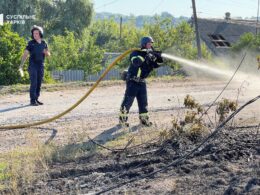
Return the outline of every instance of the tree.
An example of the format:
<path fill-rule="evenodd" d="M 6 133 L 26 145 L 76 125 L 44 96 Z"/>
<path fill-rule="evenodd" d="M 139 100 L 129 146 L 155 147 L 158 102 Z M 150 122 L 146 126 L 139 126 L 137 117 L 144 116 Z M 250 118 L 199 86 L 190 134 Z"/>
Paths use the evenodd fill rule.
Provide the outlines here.
<path fill-rule="evenodd" d="M 32 16 L 37 14 L 37 8 L 39 1 L 40 0 L 21 0 L 23 1 L 17 0 L 1 0 L 0 3 L 0 11 L 1 15 L 3 12 L 5 19 L 5 23 L 7 15 L 21 15 Z M 35 21 L 32 19 L 26 19 L 25 22 L 25 24 L 12 24 L 12 30 L 19 33 L 19 34 L 23 36 L 27 36 L 30 35 L 29 29 L 35 24 Z"/>
<path fill-rule="evenodd" d="M 59 35 L 51 37 L 51 44 L 49 45 L 52 55 L 48 61 L 47 70 L 59 70 L 76 69 L 80 69 L 84 70 L 86 74 L 90 74 L 99 71 L 101 68 L 101 63 L 103 56 L 103 50 L 98 47 L 94 44 L 95 40 L 90 36 L 90 32 L 86 29 L 82 32 L 82 37 L 75 36 L 73 32 L 66 31 L 64 35 Z"/>
<path fill-rule="evenodd" d="M 4 16 L 9 15 L 20 15 L 35 16 L 35 20 L 29 19 L 25 20 L 25 24 L 13 24 L 12 29 L 18 33 L 23 36 L 30 36 L 30 29 L 34 24 L 42 26 L 48 35 L 57 34 L 65 34 L 65 30 L 73 31 L 79 35 L 81 35 L 82 30 L 89 25 L 92 19 L 93 9 L 93 3 L 89 0 L 21 0 L 2 0 L 0 3 L 0 13 L 4 13 Z"/>
<path fill-rule="evenodd" d="M 105 49 L 109 48 L 110 51 L 114 51 L 115 47 L 114 49 L 113 43 L 116 43 L 118 46 L 119 32 L 119 26 L 115 21 L 111 19 L 110 20 L 104 19 L 106 20 L 102 20 L 94 22 L 90 28 L 90 31 L 95 40 L 95 43 L 96 45 Z"/>
<path fill-rule="evenodd" d="M 113 52 L 122 52 L 130 48 L 140 47 L 140 41 L 141 37 L 146 36 L 152 36 L 155 42 L 154 45 L 155 49 L 161 50 L 165 52 L 173 53 L 177 55 L 191 59 L 195 59 L 197 55 L 197 50 L 194 43 L 195 41 L 195 35 L 193 30 L 190 25 L 186 22 L 182 22 L 176 26 L 170 18 L 163 18 L 156 16 L 154 19 L 154 23 L 146 23 L 143 28 L 137 28 L 132 21 L 123 24 L 122 36 L 120 40 L 119 33 L 119 24 L 115 20 L 111 19 L 107 20 L 107 19 L 95 22 L 90 28 L 91 34 L 95 37 L 97 46 L 104 48 L 106 51 Z M 204 58 L 209 58 L 210 54 L 207 50 L 205 44 L 202 44 L 202 53 Z M 125 58 L 119 65 L 121 67 L 125 67 L 129 65 L 129 61 Z M 168 62 L 168 65 L 176 66 L 176 63 Z"/>
<path fill-rule="evenodd" d="M 45 28 L 47 33 L 50 34 L 61 35 L 65 35 L 66 30 L 75 32 L 77 35 L 81 35 L 83 29 L 87 27 L 90 23 L 92 19 L 93 9 L 93 5 L 91 1 L 87 0 L 44 0 L 39 2 L 39 6 L 38 10 L 39 16 L 39 21 Z"/>
<path fill-rule="evenodd" d="M 101 64 L 104 54 L 104 50 L 96 45 L 95 42 L 95 40 L 88 29 L 85 29 L 82 34 L 82 36 L 80 42 L 81 43 L 80 47 L 80 51 L 81 55 L 79 57 L 79 65 L 80 67 L 84 67 L 83 70 L 85 70 L 86 75 L 87 74 L 91 74 L 96 73 L 102 69 Z"/>
<path fill-rule="evenodd" d="M 244 49 L 246 49 L 255 50 L 255 51 L 259 49 L 260 43 L 260 35 L 256 36 L 253 33 L 249 32 L 251 33 L 247 33 L 243 34 L 237 42 L 237 43 L 232 46 L 233 51 L 238 52 Z"/>
<path fill-rule="evenodd" d="M 105 19 L 105 20 L 96 21 L 90 26 L 90 30 L 92 35 L 95 39 L 98 46 L 103 48 L 107 51 L 112 52 L 122 52 L 130 48 L 139 46 L 140 37 L 142 36 L 142 31 L 135 26 L 133 22 L 130 22 L 123 24 L 122 32 L 122 36 L 120 39 L 120 28 L 118 23 L 114 20 L 113 19 L 109 19 L 109 20 Z"/>
<path fill-rule="evenodd" d="M 0 26 L 0 85 L 8 85 L 13 84 L 24 81 L 26 80 L 22 80 L 19 74 L 18 70 L 22 54 L 24 50 L 26 43 L 24 39 L 20 37 L 19 37 L 18 33 L 12 32 L 11 29 L 11 25 L 6 25 Z"/>
<path fill-rule="evenodd" d="M 133 22 L 129 22 L 123 25 L 122 32 L 122 36 L 120 39 L 120 33 L 119 29 L 120 29 L 119 25 L 115 20 L 111 19 L 103 19 L 105 20 L 100 20 L 93 23 L 90 27 L 90 32 L 94 39 L 96 45 L 108 52 L 117 52 L 121 53 L 131 48 L 137 47 L 139 44 L 140 35 L 141 31 L 137 29 Z M 129 65 L 129 63 L 128 58 L 125 58 L 120 62 L 118 64 L 119 67 L 125 67 Z"/>

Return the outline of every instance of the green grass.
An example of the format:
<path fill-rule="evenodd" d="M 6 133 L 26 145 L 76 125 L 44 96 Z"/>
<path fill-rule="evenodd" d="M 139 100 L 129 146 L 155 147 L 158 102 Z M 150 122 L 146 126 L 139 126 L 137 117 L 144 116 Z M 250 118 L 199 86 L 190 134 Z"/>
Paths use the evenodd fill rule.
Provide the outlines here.
<path fill-rule="evenodd" d="M 27 187 L 31 185 L 35 179 L 39 177 L 43 177 L 48 169 L 48 163 L 50 160 L 53 152 L 53 148 L 51 146 L 41 145 L 34 143 L 34 146 L 26 147 L 19 147 L 11 151 L 5 152 L 0 154 L 0 193 L 1 195 L 1 190 L 6 189 L 12 193 L 10 194 L 21 194 L 22 192 L 26 192 Z M 35 173 L 37 169 L 38 174 Z"/>
<path fill-rule="evenodd" d="M 9 165 L 5 162 L 0 162 L 0 181 L 3 181 L 11 177 L 10 176 L 10 175 L 6 173 L 8 166 Z"/>

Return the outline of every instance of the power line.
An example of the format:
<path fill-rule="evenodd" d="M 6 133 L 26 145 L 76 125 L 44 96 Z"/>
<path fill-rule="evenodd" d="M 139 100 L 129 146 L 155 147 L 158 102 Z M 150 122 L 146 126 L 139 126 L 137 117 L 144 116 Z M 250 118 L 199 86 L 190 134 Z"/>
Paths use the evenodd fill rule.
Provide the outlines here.
<path fill-rule="evenodd" d="M 152 16 L 158 8 L 163 4 L 164 0 L 161 0 L 155 7 L 152 11 L 151 14 Z"/>
<path fill-rule="evenodd" d="M 115 0 L 110 2 L 109 2 L 100 6 L 95 8 L 96 10 L 107 6 L 113 4 L 117 2 L 119 0 Z"/>

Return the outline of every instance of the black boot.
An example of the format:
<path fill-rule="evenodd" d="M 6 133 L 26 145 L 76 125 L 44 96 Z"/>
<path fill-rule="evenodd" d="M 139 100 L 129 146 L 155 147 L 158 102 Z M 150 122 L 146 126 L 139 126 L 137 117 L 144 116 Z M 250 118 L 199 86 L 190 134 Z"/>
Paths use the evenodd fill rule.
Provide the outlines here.
<path fill-rule="evenodd" d="M 126 112 L 121 110 L 119 116 L 119 125 L 121 125 L 123 127 L 129 127 L 129 123 L 126 121 L 128 121 L 128 117 Z"/>
<path fill-rule="evenodd" d="M 149 116 L 147 115 L 141 115 L 139 116 L 140 122 L 141 124 L 147 127 L 149 127 L 153 125 L 153 123 L 149 121 Z"/>
<path fill-rule="evenodd" d="M 39 104 L 35 101 L 31 101 L 30 104 L 32 106 L 39 106 Z"/>
<path fill-rule="evenodd" d="M 123 126 L 124 127 L 129 127 L 129 123 L 127 121 L 128 117 L 125 117 L 119 116 L 119 125 Z"/>
<path fill-rule="evenodd" d="M 43 102 L 41 102 L 37 99 L 36 98 L 36 103 L 40 104 L 38 105 L 43 105 Z"/>

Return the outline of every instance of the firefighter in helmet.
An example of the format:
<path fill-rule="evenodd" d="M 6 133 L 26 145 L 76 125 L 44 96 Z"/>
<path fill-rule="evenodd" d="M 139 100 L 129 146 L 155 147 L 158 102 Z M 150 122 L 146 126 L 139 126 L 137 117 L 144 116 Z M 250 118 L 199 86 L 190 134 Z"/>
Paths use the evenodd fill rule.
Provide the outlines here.
<path fill-rule="evenodd" d="M 147 93 L 146 82 L 145 80 L 149 75 L 152 70 L 159 67 L 163 60 L 161 56 L 161 52 L 155 51 L 153 47 L 153 41 L 152 37 L 146 36 L 141 39 L 141 51 L 133 51 L 130 55 L 130 65 L 127 72 L 126 77 L 126 88 L 123 100 L 120 108 L 119 119 L 119 124 L 125 126 L 129 126 L 128 119 L 128 114 L 134 100 L 136 97 L 137 101 L 139 110 L 139 118 L 141 124 L 147 126 L 151 126 L 152 122 L 149 121 L 148 110 Z"/>
<path fill-rule="evenodd" d="M 46 57 L 50 56 L 50 52 L 49 52 L 47 43 L 42 39 L 43 37 L 43 31 L 42 27 L 34 25 L 32 29 L 31 30 L 31 36 L 32 40 L 29 41 L 24 52 L 19 69 L 21 76 L 23 76 L 23 66 L 29 54 L 30 56 L 29 61 L 29 65 L 28 69 L 30 80 L 30 105 L 35 106 L 42 105 L 43 103 L 39 101 L 40 92 L 44 74 L 44 63 L 45 57 Z"/>

